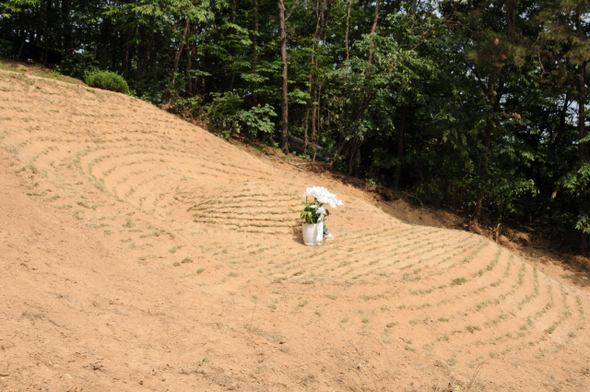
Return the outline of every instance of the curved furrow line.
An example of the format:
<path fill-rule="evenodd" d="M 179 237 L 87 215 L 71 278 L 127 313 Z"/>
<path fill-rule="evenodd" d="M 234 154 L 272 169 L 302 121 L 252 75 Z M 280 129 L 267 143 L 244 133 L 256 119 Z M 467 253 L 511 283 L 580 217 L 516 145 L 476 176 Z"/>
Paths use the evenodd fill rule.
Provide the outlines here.
<path fill-rule="evenodd" d="M 422 249 L 417 256 L 427 255 L 435 250 L 437 246 L 432 246 L 425 250 L 419 245 L 406 249 L 404 248 L 394 247 L 390 253 L 386 252 L 382 257 L 376 258 L 365 258 L 369 266 L 373 261 L 381 262 L 385 265 L 375 269 L 383 276 L 388 277 L 388 282 L 392 276 L 401 274 L 405 270 L 416 266 L 417 262 L 412 261 L 417 257 L 414 252 L 418 249 Z M 345 276 L 351 273 L 355 270 L 361 270 L 361 272 L 355 275 L 355 279 L 368 276 L 370 271 L 363 272 L 363 265 L 360 265 L 353 270 L 351 268 L 340 276 Z M 412 281 L 420 279 L 409 279 L 411 274 L 405 273 L 401 279 L 405 281 Z M 338 267 L 344 267 L 350 264 L 350 260 L 344 260 L 338 264 Z M 443 248 L 440 253 L 452 251 L 453 248 L 449 249 Z M 417 277 L 418 272 L 421 272 L 423 267 L 419 267 L 414 271 L 421 270 L 413 274 Z M 432 255 L 433 260 L 437 255 Z M 461 245 L 456 246 L 461 248 Z M 439 243 L 442 245 L 442 241 Z"/>
<path fill-rule="evenodd" d="M 189 151 L 183 150 L 178 151 L 170 148 L 165 148 L 146 145 L 141 146 L 131 145 L 124 149 L 106 148 L 99 148 L 97 152 L 87 151 L 79 156 L 88 167 L 88 171 L 91 176 L 97 180 L 101 178 L 100 174 L 93 173 L 93 166 L 104 161 L 107 161 L 99 169 L 99 173 L 110 174 L 114 168 L 107 165 L 117 166 L 120 170 L 127 166 L 147 161 L 152 162 L 160 161 L 162 167 L 153 169 L 165 172 L 172 169 L 185 171 L 188 178 L 192 175 L 203 175 L 210 176 L 212 181 L 217 178 L 215 173 L 224 174 L 242 175 L 245 173 L 237 173 L 226 170 L 223 162 L 211 161 L 204 161 L 195 154 Z M 201 169 L 197 171 L 192 170 L 196 166 Z"/>
<path fill-rule="evenodd" d="M 333 284 L 344 279 L 349 279 L 361 281 L 363 280 L 358 278 L 369 278 L 369 271 L 366 271 L 374 261 L 384 261 L 387 265 L 374 270 L 380 272 L 380 275 L 375 274 L 375 280 L 383 279 L 384 276 L 389 282 L 391 276 L 398 273 L 405 268 L 397 265 L 397 260 L 391 255 L 377 259 L 373 259 L 365 254 L 361 259 L 358 255 L 351 253 L 344 253 L 340 259 L 337 254 L 324 262 L 322 257 L 316 257 L 311 267 L 305 269 L 307 274 L 299 279 L 308 282 L 314 279 L 318 281 L 317 275 L 323 277 L 323 281 L 327 281 Z M 343 272 L 337 273 L 341 268 L 347 268 Z M 360 271 L 356 274 L 353 274 L 354 271 Z M 460 248 L 463 244 L 457 244 Z M 318 271 L 322 269 L 323 267 L 323 271 Z"/>
<path fill-rule="evenodd" d="M 339 256 L 348 254 L 348 251 L 341 249 L 345 246 L 337 244 L 336 245 L 328 247 L 317 248 L 313 247 L 302 247 L 298 246 L 294 249 L 289 254 L 285 255 L 283 253 L 282 257 L 288 256 L 290 261 L 309 260 L 320 260 L 327 257 L 329 255 L 331 260 L 339 260 L 338 258 Z M 277 252 L 277 253 L 271 255 L 271 257 L 279 257 L 282 255 Z M 275 266 L 276 269 L 279 266 Z"/>
<path fill-rule="evenodd" d="M 450 309 L 451 305 L 455 306 L 459 303 L 464 303 L 462 310 L 457 315 L 444 317 L 440 320 L 447 323 L 450 319 L 463 318 L 468 317 L 473 319 L 474 313 L 481 313 L 484 321 L 489 322 L 494 313 L 500 315 L 499 319 L 505 318 L 503 311 L 493 308 L 498 304 L 498 300 L 488 300 L 482 301 L 475 295 L 486 291 L 486 286 L 466 292 L 460 292 L 454 295 L 449 290 L 438 286 L 438 290 L 445 290 L 445 299 L 436 303 L 422 302 L 426 300 L 422 299 L 420 303 L 411 304 L 411 299 L 405 299 L 404 304 L 404 309 L 410 310 L 435 309 L 444 314 L 450 315 L 449 311 L 444 309 Z M 420 293 L 412 289 L 409 291 L 417 297 Z M 437 291 L 433 289 L 425 291 L 426 295 Z M 419 316 L 418 319 L 423 319 L 423 316 Z M 401 293 L 406 290 L 400 290 Z M 481 329 L 482 325 L 477 327 Z"/>

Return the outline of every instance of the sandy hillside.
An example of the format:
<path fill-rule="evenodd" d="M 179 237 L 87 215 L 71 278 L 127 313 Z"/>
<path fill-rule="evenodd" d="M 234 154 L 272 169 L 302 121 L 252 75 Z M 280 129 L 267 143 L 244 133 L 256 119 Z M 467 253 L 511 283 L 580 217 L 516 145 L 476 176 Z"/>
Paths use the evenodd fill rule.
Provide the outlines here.
<path fill-rule="evenodd" d="M 151 105 L 128 96 L 0 70 L 0 391 L 420 391 L 467 390 L 475 374 L 471 391 L 590 391 L 590 294 L 551 277 L 489 240 L 466 232 L 405 224 L 372 205 L 362 192 L 327 178 L 254 156 Z M 337 240 L 317 248 L 302 245 L 297 219 L 305 187 L 323 184 L 343 200 L 344 206 L 333 212 L 328 223 Z"/>

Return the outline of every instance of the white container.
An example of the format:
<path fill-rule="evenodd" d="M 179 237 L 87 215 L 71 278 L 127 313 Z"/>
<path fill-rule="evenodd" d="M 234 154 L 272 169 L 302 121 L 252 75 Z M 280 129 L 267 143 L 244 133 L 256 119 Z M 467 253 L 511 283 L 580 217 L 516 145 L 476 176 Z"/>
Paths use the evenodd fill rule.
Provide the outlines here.
<path fill-rule="evenodd" d="M 323 238 L 323 221 L 316 224 L 303 224 L 302 231 L 304 244 L 310 246 L 317 246 L 322 244 Z"/>

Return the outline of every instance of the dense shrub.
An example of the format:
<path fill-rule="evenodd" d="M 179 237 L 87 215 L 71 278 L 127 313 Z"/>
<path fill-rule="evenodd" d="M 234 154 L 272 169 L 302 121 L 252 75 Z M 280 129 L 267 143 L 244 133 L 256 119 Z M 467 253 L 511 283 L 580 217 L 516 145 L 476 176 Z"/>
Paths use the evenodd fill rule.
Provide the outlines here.
<path fill-rule="evenodd" d="M 85 76 L 85 81 L 89 86 L 117 92 L 128 93 L 129 89 L 127 83 L 123 77 L 113 72 L 109 71 L 95 71 L 91 72 L 87 72 Z"/>
<path fill-rule="evenodd" d="M 221 131 L 225 137 L 229 138 L 232 133 L 244 133 L 250 137 L 255 136 L 259 133 L 266 134 L 272 134 L 274 130 L 274 124 L 270 118 L 277 116 L 273 106 L 267 104 L 254 106 L 247 110 L 243 110 L 244 99 L 234 92 L 228 92 L 224 94 L 214 93 L 211 94 L 214 98 L 212 103 L 207 107 L 206 111 L 211 125 L 217 130 Z"/>

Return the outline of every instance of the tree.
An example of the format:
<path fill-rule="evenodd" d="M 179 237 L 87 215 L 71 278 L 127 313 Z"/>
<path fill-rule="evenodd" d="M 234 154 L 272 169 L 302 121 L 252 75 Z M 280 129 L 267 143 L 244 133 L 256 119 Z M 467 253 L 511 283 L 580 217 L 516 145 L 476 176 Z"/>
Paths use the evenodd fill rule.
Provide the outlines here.
<path fill-rule="evenodd" d="M 280 44 L 280 49 L 282 65 L 281 78 L 281 134 L 280 147 L 284 154 L 288 154 L 288 76 L 287 41 L 285 19 L 285 6 L 283 0 L 278 0 L 279 22 Z"/>
<path fill-rule="evenodd" d="M 585 255 L 587 251 L 587 236 L 590 232 L 590 219 L 588 215 L 587 190 L 590 185 L 590 165 L 586 151 L 586 145 L 588 138 L 586 131 L 586 108 L 587 82 L 586 78 L 587 66 L 590 60 L 590 44 L 588 40 L 590 25 L 588 21 L 590 10 L 590 3 L 582 0 L 567 2 L 558 0 L 549 2 L 547 9 L 541 15 L 541 19 L 545 24 L 546 30 L 542 36 L 545 44 L 545 58 L 562 73 L 570 76 L 559 81 L 563 87 L 571 86 L 575 91 L 574 95 L 577 102 L 577 137 L 572 142 L 578 146 L 578 162 L 562 179 L 561 184 L 566 191 L 577 196 L 578 204 L 578 216 L 575 226 L 580 232 L 580 252 Z"/>

